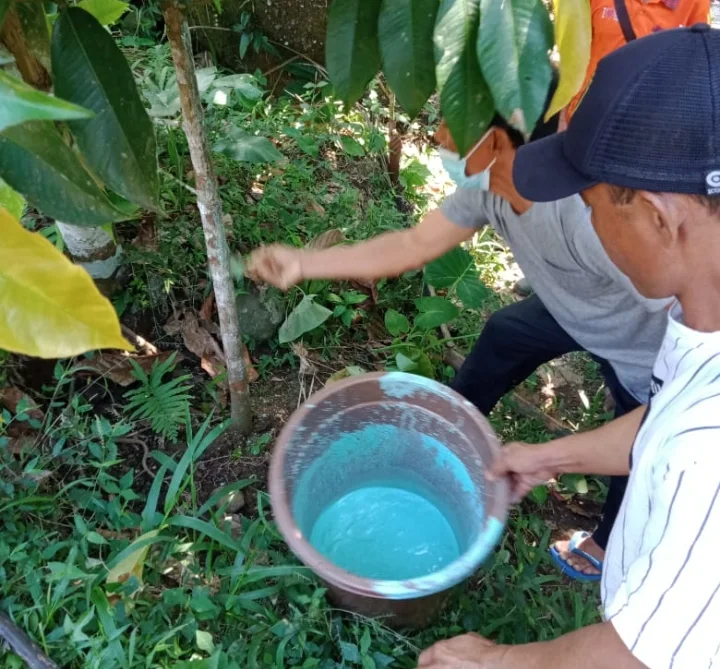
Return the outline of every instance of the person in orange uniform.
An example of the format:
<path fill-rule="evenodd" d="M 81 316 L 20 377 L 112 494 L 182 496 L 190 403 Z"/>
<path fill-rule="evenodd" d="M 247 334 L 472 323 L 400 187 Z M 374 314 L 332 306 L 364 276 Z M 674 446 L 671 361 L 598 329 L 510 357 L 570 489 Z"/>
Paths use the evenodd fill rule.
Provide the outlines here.
<path fill-rule="evenodd" d="M 566 108 L 562 125 L 567 123 L 579 104 L 593 77 L 599 62 L 602 58 L 634 39 L 667 29 L 709 22 L 710 8 L 710 0 L 589 0 L 591 7 L 592 38 L 590 60 L 583 85 L 578 93 Z"/>

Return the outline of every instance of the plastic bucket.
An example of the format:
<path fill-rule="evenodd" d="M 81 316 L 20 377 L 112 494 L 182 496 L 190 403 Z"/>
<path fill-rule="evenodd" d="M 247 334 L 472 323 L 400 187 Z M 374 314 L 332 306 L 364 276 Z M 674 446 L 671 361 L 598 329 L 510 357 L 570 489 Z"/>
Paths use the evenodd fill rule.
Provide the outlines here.
<path fill-rule="evenodd" d="M 333 601 L 341 607 L 369 616 L 390 616 L 393 626 L 419 627 L 428 623 L 440 610 L 452 588 L 472 574 L 497 544 L 506 520 L 509 493 L 506 481 L 486 481 L 485 470 L 500 448 L 496 436 L 486 419 L 465 399 L 442 384 L 414 375 L 391 372 L 366 374 L 332 384 L 315 394 L 293 414 L 278 438 L 272 457 L 269 482 L 273 510 L 278 527 L 293 552 L 328 584 Z M 313 526 L 322 511 L 353 489 L 389 477 L 407 479 L 425 490 L 438 501 L 450 521 L 460 549 L 460 556 L 436 572 L 406 580 L 378 580 L 360 577 L 333 564 L 308 542 Z M 441 450 L 431 444 L 439 442 L 446 448 Z"/>

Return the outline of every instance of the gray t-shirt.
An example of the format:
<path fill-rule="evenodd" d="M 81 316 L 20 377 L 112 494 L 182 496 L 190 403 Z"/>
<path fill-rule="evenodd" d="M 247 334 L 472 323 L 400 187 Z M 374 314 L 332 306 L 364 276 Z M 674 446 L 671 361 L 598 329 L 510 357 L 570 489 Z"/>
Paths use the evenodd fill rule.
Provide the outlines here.
<path fill-rule="evenodd" d="M 579 195 L 550 203 L 536 203 L 525 214 L 517 215 L 506 200 L 490 192 L 472 188 L 459 189 L 442 203 L 441 210 L 450 221 L 464 228 L 482 228 L 489 223 L 506 240 L 517 262 L 538 296 L 555 319 L 584 349 L 608 361 L 613 367 L 622 385 L 641 402 L 647 402 L 652 369 L 666 329 L 668 300 L 649 300 L 640 295 L 627 277 L 610 260 L 593 228 L 588 211 Z"/>

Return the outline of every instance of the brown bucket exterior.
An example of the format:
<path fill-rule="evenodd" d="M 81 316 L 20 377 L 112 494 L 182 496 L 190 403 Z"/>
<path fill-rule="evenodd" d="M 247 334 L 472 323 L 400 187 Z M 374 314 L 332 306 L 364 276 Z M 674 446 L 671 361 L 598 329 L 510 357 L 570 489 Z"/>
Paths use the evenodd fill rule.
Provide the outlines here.
<path fill-rule="evenodd" d="M 489 423 L 472 404 L 444 385 L 418 376 L 396 372 L 362 374 L 331 384 L 314 395 L 293 414 L 278 438 L 272 456 L 269 481 L 272 507 L 278 527 L 293 552 L 329 586 L 331 597 L 338 607 L 365 615 L 388 617 L 387 623 L 397 627 L 420 627 L 428 624 L 441 609 L 453 587 L 464 580 L 476 570 L 498 541 L 506 520 L 509 495 L 507 480 L 487 481 L 484 473 L 499 451 L 499 443 Z M 422 479 L 448 499 L 468 540 L 460 557 L 436 573 L 404 581 L 381 581 L 357 576 L 331 563 L 309 543 L 308 538 L 314 519 L 322 508 L 332 503 L 364 476 L 371 476 L 378 467 L 386 467 Z M 346 465 L 331 472 L 326 458 L 337 439 L 374 425 L 398 426 L 408 434 L 429 435 L 450 450 L 463 468 L 464 484 L 459 486 L 448 466 L 439 466 L 418 441 L 406 438 L 383 451 L 373 451 L 375 444 L 365 452 L 354 452 Z M 303 487 L 312 491 L 314 510 L 299 512 L 295 504 Z"/>

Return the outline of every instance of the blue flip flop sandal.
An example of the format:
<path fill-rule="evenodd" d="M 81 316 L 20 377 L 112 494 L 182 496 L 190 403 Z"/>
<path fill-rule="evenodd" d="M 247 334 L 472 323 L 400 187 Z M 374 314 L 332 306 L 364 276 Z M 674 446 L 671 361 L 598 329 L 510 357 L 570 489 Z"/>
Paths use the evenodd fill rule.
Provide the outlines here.
<path fill-rule="evenodd" d="M 562 558 L 558 550 L 553 545 L 549 550 L 550 555 L 555 564 L 559 567 L 562 573 L 577 581 L 590 582 L 601 581 L 601 574 L 586 574 L 573 568 L 567 561 Z M 602 573 L 603 563 L 584 551 L 578 548 L 579 543 L 589 536 L 589 533 L 582 531 L 577 531 L 572 536 L 569 543 L 569 548 L 570 552 L 583 558 L 588 561 L 591 565 Z"/>

